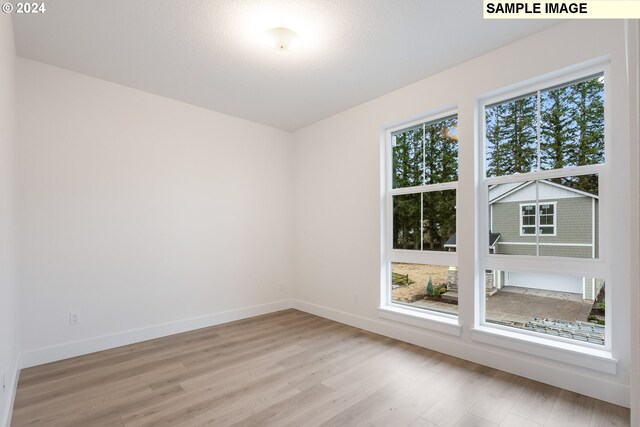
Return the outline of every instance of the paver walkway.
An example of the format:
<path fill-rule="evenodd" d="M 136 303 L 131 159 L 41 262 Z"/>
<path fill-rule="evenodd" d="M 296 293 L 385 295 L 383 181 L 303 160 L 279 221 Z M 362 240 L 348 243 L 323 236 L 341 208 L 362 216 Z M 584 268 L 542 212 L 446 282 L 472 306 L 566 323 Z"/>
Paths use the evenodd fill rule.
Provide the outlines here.
<path fill-rule="evenodd" d="M 525 323 L 536 318 L 543 318 L 570 322 L 581 321 L 586 322 L 592 307 L 593 303 L 589 301 L 584 301 L 581 294 L 509 286 L 503 288 L 492 296 L 488 297 L 486 302 L 487 314 L 487 320 L 498 322 L 516 322 Z M 454 314 L 457 314 L 457 305 L 427 300 L 420 300 L 408 305 Z"/>

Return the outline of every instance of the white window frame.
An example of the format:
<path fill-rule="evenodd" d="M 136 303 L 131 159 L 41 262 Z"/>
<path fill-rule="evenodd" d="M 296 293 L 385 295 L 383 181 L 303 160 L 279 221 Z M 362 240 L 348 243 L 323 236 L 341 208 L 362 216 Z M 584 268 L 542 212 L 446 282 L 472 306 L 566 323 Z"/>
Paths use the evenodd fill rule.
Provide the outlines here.
<path fill-rule="evenodd" d="M 537 233 L 537 205 L 534 201 L 534 203 L 523 203 L 519 204 L 519 216 L 520 220 L 519 224 L 520 228 L 520 236 L 535 236 Z M 523 209 L 524 207 L 528 207 L 531 206 L 534 208 L 534 214 L 532 215 L 534 218 L 534 225 L 524 225 L 524 217 L 525 217 Z M 524 233 L 524 229 L 525 227 L 533 229 L 534 233 Z M 530 214 L 526 216 L 531 216 Z"/>
<path fill-rule="evenodd" d="M 556 216 L 557 208 L 557 202 L 545 202 L 541 204 L 539 200 L 536 207 L 537 211 L 536 217 L 537 225 L 536 231 L 538 235 L 543 236 L 556 236 L 556 222 L 557 214 Z M 549 205 L 553 206 L 553 213 L 551 214 L 552 220 L 552 225 L 542 225 L 541 220 L 542 215 L 541 210 L 541 205 Z M 551 233 L 542 233 L 541 230 L 543 227 L 547 228 L 551 228 L 553 232 Z M 545 216 L 549 216 L 548 214 L 544 214 Z"/>
<path fill-rule="evenodd" d="M 607 281 L 607 306 L 615 307 L 615 285 L 610 282 L 610 248 L 609 243 L 610 227 L 609 223 L 610 213 L 609 197 L 613 194 L 609 177 L 611 158 L 611 99 L 612 93 L 609 80 L 610 64 L 603 62 L 566 73 L 558 74 L 554 77 L 520 85 L 513 89 L 496 92 L 478 100 L 479 123 L 478 146 L 480 154 L 477 158 L 477 176 L 479 181 L 477 218 L 478 222 L 476 240 L 482 242 L 489 231 L 488 205 L 488 189 L 492 185 L 549 179 L 571 176 L 597 174 L 599 178 L 599 258 L 580 258 L 541 256 L 524 256 L 492 254 L 484 246 L 480 246 L 476 268 L 476 289 L 474 305 L 475 318 L 472 338 L 477 341 L 504 346 L 508 348 L 521 347 L 531 351 L 540 345 L 593 355 L 607 360 L 606 365 L 610 366 L 612 343 L 612 308 L 605 312 L 605 345 L 600 345 L 493 324 L 486 321 L 486 299 L 484 295 L 484 270 L 492 270 L 571 275 L 578 277 L 597 277 Z M 485 156 L 486 150 L 485 107 L 490 105 L 592 76 L 603 72 L 605 97 L 604 101 L 605 135 L 604 164 L 587 165 L 493 177 L 487 177 Z M 536 232 L 536 239 L 539 245 L 540 235 Z M 538 223 L 538 209 L 536 209 L 536 223 Z M 553 222 L 557 225 L 556 217 Z"/>
<path fill-rule="evenodd" d="M 385 129 L 382 137 L 384 166 L 383 204 L 384 204 L 383 232 L 384 245 L 382 257 L 382 267 L 379 313 L 380 317 L 453 335 L 460 336 L 461 332 L 457 315 L 403 305 L 392 302 L 391 289 L 391 264 L 395 262 L 449 266 L 458 266 L 458 252 L 445 251 L 393 249 L 393 197 L 399 195 L 413 194 L 449 190 L 456 190 L 456 206 L 458 202 L 458 181 L 393 189 L 393 167 L 392 136 L 395 132 L 421 124 L 425 124 L 454 116 L 458 117 L 458 112 L 456 108 L 447 108 L 424 116 L 418 120 Z"/>
<path fill-rule="evenodd" d="M 520 203 L 519 205 L 520 213 L 519 217 L 520 231 L 520 237 L 534 237 L 538 236 L 543 237 L 553 237 L 557 236 L 557 202 L 546 202 Z M 540 212 L 539 205 L 553 205 L 553 224 L 552 226 L 540 224 Z M 523 225 L 523 214 L 522 208 L 526 206 L 534 206 L 535 210 L 535 225 Z M 553 233 L 543 234 L 539 231 L 541 227 L 553 228 Z M 534 229 L 534 233 L 528 234 L 523 232 L 524 227 L 531 227 Z"/>

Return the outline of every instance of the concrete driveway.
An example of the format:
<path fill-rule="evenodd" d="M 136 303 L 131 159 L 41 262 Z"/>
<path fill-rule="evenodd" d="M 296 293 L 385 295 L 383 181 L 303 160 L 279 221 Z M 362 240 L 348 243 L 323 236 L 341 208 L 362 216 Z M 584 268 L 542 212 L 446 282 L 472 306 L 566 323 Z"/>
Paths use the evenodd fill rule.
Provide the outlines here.
<path fill-rule="evenodd" d="M 518 322 L 525 323 L 536 317 L 572 322 L 577 321 L 587 322 L 588 317 L 592 308 L 593 302 L 583 300 L 581 294 L 577 294 L 562 292 L 515 287 L 510 286 L 503 288 L 492 296 L 488 297 L 486 301 L 487 320 L 501 322 Z"/>

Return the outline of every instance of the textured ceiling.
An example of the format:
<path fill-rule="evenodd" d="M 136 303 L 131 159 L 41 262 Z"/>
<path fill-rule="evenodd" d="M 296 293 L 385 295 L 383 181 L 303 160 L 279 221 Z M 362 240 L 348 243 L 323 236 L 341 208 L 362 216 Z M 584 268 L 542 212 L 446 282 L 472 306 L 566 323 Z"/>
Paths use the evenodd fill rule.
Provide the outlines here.
<path fill-rule="evenodd" d="M 483 21 L 480 0 L 192 0 L 56 0 L 46 3 L 47 9 L 43 15 L 13 15 L 17 52 L 21 56 L 239 117 L 287 130 L 294 130 L 411 83 L 557 23 L 548 21 Z M 259 39 L 266 29 L 285 24 L 301 34 L 302 45 L 294 51 L 282 52 L 267 48 Z"/>

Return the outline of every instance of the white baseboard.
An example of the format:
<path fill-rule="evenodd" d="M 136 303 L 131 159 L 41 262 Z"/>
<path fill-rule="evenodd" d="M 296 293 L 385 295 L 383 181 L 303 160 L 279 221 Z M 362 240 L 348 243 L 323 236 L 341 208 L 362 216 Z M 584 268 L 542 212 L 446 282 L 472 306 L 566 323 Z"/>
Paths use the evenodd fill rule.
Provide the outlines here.
<path fill-rule="evenodd" d="M 23 352 L 20 356 L 20 368 L 26 368 L 78 356 L 175 334 L 212 326 L 292 308 L 292 299 L 286 299 L 275 302 L 241 308 L 152 326 L 92 338 Z"/>
<path fill-rule="evenodd" d="M 600 375 L 591 376 L 570 367 L 564 369 L 560 366 L 551 364 L 544 360 L 519 355 L 514 352 L 495 347 L 472 345 L 460 339 L 426 331 L 422 332 L 410 329 L 398 323 L 367 318 L 338 310 L 294 299 L 293 308 L 345 324 L 427 348 L 456 357 L 562 388 L 628 408 L 630 404 L 630 387 L 607 380 Z"/>
<path fill-rule="evenodd" d="M 0 426 L 5 427 L 9 427 L 11 420 L 12 416 L 12 412 L 15 400 L 17 389 L 19 374 L 20 370 L 19 367 L 21 363 L 20 359 L 20 355 L 18 355 L 13 372 L 11 377 L 6 391 L 10 393 L 6 402 L 3 419 L 0 422 Z"/>

